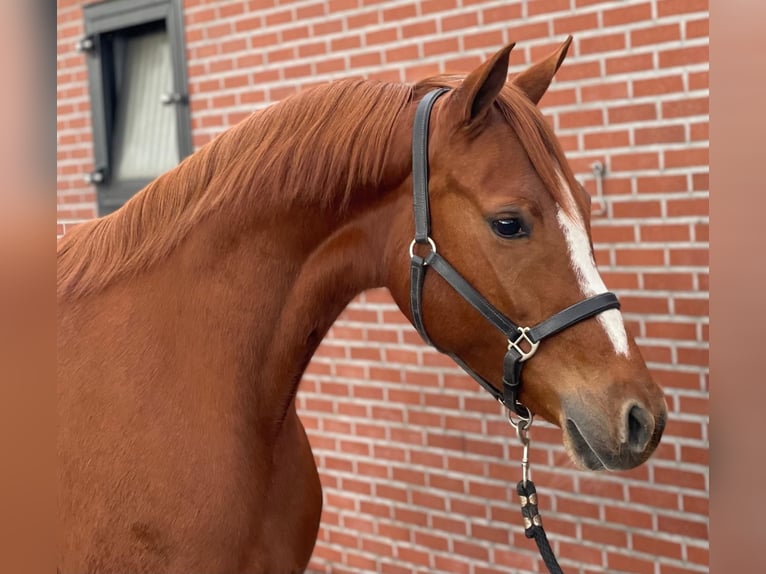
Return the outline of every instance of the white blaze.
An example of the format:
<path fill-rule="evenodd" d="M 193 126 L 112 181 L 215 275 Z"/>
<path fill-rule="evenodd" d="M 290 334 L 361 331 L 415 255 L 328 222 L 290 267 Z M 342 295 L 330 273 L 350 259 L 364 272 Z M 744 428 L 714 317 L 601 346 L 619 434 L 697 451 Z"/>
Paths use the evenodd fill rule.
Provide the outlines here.
<path fill-rule="evenodd" d="M 558 205 L 557 219 L 566 239 L 572 267 L 578 280 L 581 291 L 586 298 L 608 291 L 596 267 L 584 223 L 579 217 L 573 218 L 566 213 L 578 214 L 572 193 L 563 175 L 559 171 L 558 175 L 561 188 L 569 203 L 565 209 Z M 614 308 L 598 314 L 597 319 L 605 330 L 617 353 L 627 356 L 629 351 L 626 331 L 621 313 Z"/>

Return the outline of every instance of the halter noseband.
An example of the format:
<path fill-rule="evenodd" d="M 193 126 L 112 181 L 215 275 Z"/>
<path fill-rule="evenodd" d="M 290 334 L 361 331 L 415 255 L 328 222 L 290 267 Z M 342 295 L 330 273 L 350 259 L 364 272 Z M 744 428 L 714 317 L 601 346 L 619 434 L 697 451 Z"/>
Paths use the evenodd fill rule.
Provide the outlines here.
<path fill-rule="evenodd" d="M 421 101 L 416 109 L 413 131 L 413 188 L 415 235 L 409 249 L 411 264 L 411 309 L 415 327 L 426 342 L 435 347 L 425 329 L 422 313 L 422 289 L 427 268 L 431 267 L 483 316 L 507 338 L 508 346 L 503 363 L 503 387 L 502 391 L 473 370 L 455 354 L 446 352 L 461 368 L 510 411 L 514 411 L 524 419 L 531 420 L 531 412 L 518 399 L 521 386 L 521 373 L 524 363 L 534 355 L 541 341 L 577 323 L 609 309 L 618 309 L 620 305 L 616 295 L 610 292 L 599 294 L 579 302 L 557 313 L 533 327 L 520 327 L 501 313 L 462 277 L 437 251 L 436 244 L 430 236 L 430 224 L 428 178 L 428 137 L 430 113 L 436 99 L 448 91 L 447 87 L 430 91 Z M 428 245 L 429 253 L 423 257 L 415 253 L 415 244 Z"/>

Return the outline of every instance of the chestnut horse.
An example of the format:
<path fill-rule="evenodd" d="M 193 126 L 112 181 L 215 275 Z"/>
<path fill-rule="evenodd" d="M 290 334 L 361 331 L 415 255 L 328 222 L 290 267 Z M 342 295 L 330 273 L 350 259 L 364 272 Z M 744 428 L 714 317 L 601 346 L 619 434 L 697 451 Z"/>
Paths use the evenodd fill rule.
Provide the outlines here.
<path fill-rule="evenodd" d="M 320 520 L 322 495 L 312 451 L 296 411 L 295 398 L 303 371 L 334 319 L 358 293 L 384 285 L 411 321 L 408 245 L 413 235 L 411 142 L 416 105 L 435 87 L 453 88 L 432 107 L 428 153 L 432 233 L 444 257 L 501 312 L 521 324 L 532 325 L 585 298 L 607 291 L 594 265 L 590 235 L 589 198 L 575 180 L 555 136 L 536 106 L 565 56 L 571 37 L 558 50 L 508 81 L 509 44 L 469 75 L 431 78 L 412 85 L 355 80 L 337 81 L 307 91 L 260 111 L 223 134 L 146 187 L 117 212 L 75 228 L 58 243 L 58 354 L 60 573 L 277 573 L 302 571 L 310 559 Z M 629 469 L 647 460 L 659 441 L 667 414 L 664 400 L 616 308 L 586 320 L 544 341 L 526 368 L 521 400 L 532 412 L 561 427 L 567 449 L 576 463 L 586 468 Z M 421 314 L 434 344 L 458 357 L 482 377 L 499 384 L 507 341 L 437 275 L 426 277 Z"/>

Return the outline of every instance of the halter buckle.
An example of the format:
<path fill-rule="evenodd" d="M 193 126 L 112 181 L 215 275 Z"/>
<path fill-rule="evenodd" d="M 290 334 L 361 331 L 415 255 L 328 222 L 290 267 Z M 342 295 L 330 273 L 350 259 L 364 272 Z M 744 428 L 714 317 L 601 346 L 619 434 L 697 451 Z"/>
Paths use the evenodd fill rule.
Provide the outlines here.
<path fill-rule="evenodd" d="M 417 239 L 413 239 L 409 246 L 409 253 L 411 260 L 415 255 L 414 251 L 416 243 L 421 243 Z M 432 238 L 429 236 L 426 237 L 426 241 L 430 247 L 433 254 L 437 253 L 436 245 Z"/>
<path fill-rule="evenodd" d="M 520 327 L 520 335 L 514 340 L 508 339 L 508 350 L 514 349 L 519 353 L 521 357 L 518 361 L 524 362 L 533 356 L 539 347 L 540 341 L 536 342 L 532 341 L 527 334 L 532 329 L 529 327 Z M 520 345 L 525 342 L 529 345 L 529 350 L 525 351 Z"/>

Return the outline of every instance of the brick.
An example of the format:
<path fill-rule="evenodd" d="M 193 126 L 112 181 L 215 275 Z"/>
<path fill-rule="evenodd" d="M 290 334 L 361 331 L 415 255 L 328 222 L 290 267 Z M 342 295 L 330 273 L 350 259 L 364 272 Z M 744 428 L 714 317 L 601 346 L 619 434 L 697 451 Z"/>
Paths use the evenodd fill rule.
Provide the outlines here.
<path fill-rule="evenodd" d="M 631 46 L 635 47 L 680 41 L 681 35 L 681 29 L 679 23 L 670 23 L 632 30 L 630 32 L 630 42 Z"/>
<path fill-rule="evenodd" d="M 662 314 L 667 314 L 669 309 L 668 303 L 667 299 L 658 297 L 626 296 L 622 296 L 621 300 L 623 304 L 623 311 L 633 313 Z"/>
<path fill-rule="evenodd" d="M 641 241 L 646 242 L 688 242 L 690 239 L 690 229 L 688 224 L 679 224 L 675 225 L 665 224 L 659 225 L 643 225 L 639 228 Z"/>
<path fill-rule="evenodd" d="M 709 364 L 709 352 L 707 349 L 691 348 L 679 348 L 677 351 L 678 360 L 679 364 L 707 367 Z"/>
<path fill-rule="evenodd" d="M 634 200 L 627 201 L 613 202 L 612 207 L 613 217 L 618 218 L 659 217 L 662 211 L 660 202 L 655 200 L 633 201 Z"/>
<path fill-rule="evenodd" d="M 412 23 L 403 25 L 401 29 L 401 34 L 403 39 L 410 39 L 435 34 L 437 31 L 437 21 L 433 18 L 432 20 L 422 21 L 423 20 L 413 21 Z"/>
<path fill-rule="evenodd" d="M 605 65 L 607 75 L 620 74 L 625 74 L 635 72 L 640 72 L 646 70 L 651 70 L 654 66 L 654 59 L 651 54 L 633 54 L 626 56 L 614 56 L 606 59 Z"/>
<path fill-rule="evenodd" d="M 709 101 L 706 96 L 701 98 L 685 98 L 682 100 L 662 102 L 662 114 L 664 118 L 673 118 L 702 115 L 707 115 L 709 112 Z"/>
<path fill-rule="evenodd" d="M 585 523 L 581 525 L 583 538 L 586 540 L 596 542 L 600 544 L 619 546 L 627 546 L 627 535 L 625 531 L 597 525 Z"/>
<path fill-rule="evenodd" d="M 653 526 L 653 518 L 651 513 L 633 508 L 606 506 L 604 515 L 606 523 L 613 525 L 623 525 L 628 527 L 632 530 L 639 529 L 647 529 L 651 530 Z"/>
<path fill-rule="evenodd" d="M 577 97 L 576 90 L 569 88 L 567 89 L 549 89 L 544 95 L 539 104 L 540 109 L 547 109 L 556 106 L 571 106 L 577 103 Z M 562 143 L 562 147 L 566 150 L 566 146 Z M 563 138 L 559 137 L 560 141 L 563 141 Z"/>
<path fill-rule="evenodd" d="M 383 562 L 380 567 L 382 569 L 380 570 L 381 574 L 412 574 L 413 570 L 409 568 L 402 567 L 394 564 Z M 393 555 L 393 552 L 390 554 Z"/>
<path fill-rule="evenodd" d="M 607 552 L 607 563 L 610 570 L 629 573 L 642 574 L 654 574 L 655 570 L 653 561 L 639 558 L 632 557 L 621 554 L 611 552 Z"/>
<path fill-rule="evenodd" d="M 418 508 L 414 510 L 407 508 L 397 507 L 394 510 L 394 519 L 400 522 L 406 523 L 410 525 L 425 527 L 428 522 L 428 515 Z M 415 532 L 415 543 L 423 545 L 427 545 L 422 538 L 419 538 L 419 533 Z M 433 548 L 441 548 L 441 544 L 433 543 Z M 446 539 L 440 537 L 440 541 L 444 541 L 444 549 L 446 549 Z"/>
<path fill-rule="evenodd" d="M 700 123 L 690 125 L 690 139 L 693 141 L 709 141 L 709 123 L 705 121 Z"/>
<path fill-rule="evenodd" d="M 708 536 L 708 528 L 705 522 L 686 520 L 668 516 L 659 516 L 658 521 L 659 529 L 664 532 L 668 532 L 677 535 L 681 535 L 702 540 L 707 540 Z"/>
<path fill-rule="evenodd" d="M 285 29 L 280 32 L 283 41 L 288 42 L 292 41 L 305 39 L 309 38 L 309 26 L 296 26 L 296 27 Z"/>
<path fill-rule="evenodd" d="M 611 100 L 628 98 L 628 86 L 626 82 L 615 82 L 613 83 L 603 83 L 591 86 L 584 86 L 581 91 L 582 102 Z"/>
<path fill-rule="evenodd" d="M 525 24 L 517 24 L 515 22 L 507 27 L 507 36 L 509 41 L 520 42 L 524 40 L 538 39 L 541 38 L 548 37 L 549 24 L 546 22 L 536 22 Z"/>
<path fill-rule="evenodd" d="M 450 572 L 468 574 L 470 570 L 470 566 L 469 562 L 455 558 L 449 558 L 437 555 L 434 560 L 437 571 L 444 572 Z"/>
<path fill-rule="evenodd" d="M 584 62 L 574 62 L 568 62 L 560 68 L 556 75 L 557 81 L 575 81 L 584 79 L 601 77 L 601 67 L 599 63 L 594 61 Z"/>
<path fill-rule="evenodd" d="M 646 324 L 646 337 L 653 338 L 663 338 L 679 340 L 696 340 L 696 326 L 692 323 L 662 322 L 653 321 Z"/>
<path fill-rule="evenodd" d="M 636 235 L 633 226 L 625 225 L 611 225 L 609 226 L 597 226 L 592 228 L 592 234 L 594 243 L 607 243 L 632 242 L 636 240 Z"/>
<path fill-rule="evenodd" d="M 686 198 L 682 199 L 667 200 L 667 212 L 668 216 L 708 215 L 709 211 L 709 200 L 706 198 Z"/>
<path fill-rule="evenodd" d="M 585 30 L 592 30 L 598 28 L 598 16 L 596 12 L 592 12 L 584 14 L 577 14 L 573 16 L 561 16 L 553 20 L 553 33 L 557 36 L 563 34 L 571 34 Z"/>
<path fill-rule="evenodd" d="M 489 549 L 476 543 L 465 542 L 458 540 L 454 540 L 452 544 L 455 555 L 470 559 L 472 562 L 477 561 L 487 562 L 489 559 Z"/>
<path fill-rule="evenodd" d="M 693 46 L 667 50 L 659 52 L 659 64 L 661 68 L 667 68 L 679 66 L 687 66 L 689 65 L 708 62 L 708 46 Z"/>
<path fill-rule="evenodd" d="M 659 168 L 659 155 L 655 152 L 637 152 L 615 155 L 612 156 L 610 164 L 613 171 L 655 170 Z M 673 160 L 676 161 L 676 156 L 673 156 Z M 665 152 L 667 159 L 667 154 L 672 152 Z"/>
<path fill-rule="evenodd" d="M 300 21 L 325 15 L 326 13 L 326 4 L 323 2 L 318 2 L 313 4 L 298 6 L 296 8 L 296 20 Z"/>
<path fill-rule="evenodd" d="M 467 35 L 463 36 L 463 42 L 465 49 L 470 50 L 481 48 L 488 48 L 497 46 L 501 44 L 503 40 L 502 32 L 498 30 L 494 31 L 483 31 L 479 33 Z"/>
<path fill-rule="evenodd" d="M 414 445 L 421 446 L 425 444 L 423 432 L 409 428 L 401 428 L 395 427 L 390 429 L 389 430 L 389 435 L 392 442 L 405 443 L 409 445 Z"/>
<path fill-rule="evenodd" d="M 668 76 L 663 76 L 646 79 L 639 79 L 633 80 L 633 95 L 636 97 L 663 95 L 673 93 L 682 93 L 684 88 L 683 85 L 683 76 L 676 74 Z"/>
<path fill-rule="evenodd" d="M 442 32 L 448 32 L 462 29 L 466 29 L 474 27 L 478 25 L 478 15 L 475 13 L 465 13 L 456 15 L 441 17 L 441 26 Z"/>
<path fill-rule="evenodd" d="M 579 543 L 576 544 L 560 541 L 558 554 L 560 559 L 575 560 L 580 563 L 601 565 L 603 561 L 603 551 L 597 548 Z M 548 530 L 546 521 L 543 526 Z"/>
<path fill-rule="evenodd" d="M 418 45 L 407 45 L 403 46 L 399 45 L 397 48 L 386 50 L 385 55 L 385 59 L 387 63 L 391 63 L 410 60 L 417 59 L 418 55 Z"/>
<path fill-rule="evenodd" d="M 324 59 L 317 63 L 316 66 L 317 73 L 331 73 L 340 71 L 345 69 L 346 65 L 344 58 L 332 58 L 328 59 Z"/>
<path fill-rule="evenodd" d="M 434 529 L 437 530 L 460 535 L 465 536 L 467 532 L 467 522 L 463 519 L 455 519 L 442 517 L 434 514 L 431 518 L 431 522 Z"/>
<path fill-rule="evenodd" d="M 690 14 L 697 12 L 707 12 L 709 8 L 708 0 L 659 0 L 657 7 L 659 17 Z"/>
<path fill-rule="evenodd" d="M 326 18 L 322 20 L 311 24 L 312 36 L 319 36 L 337 33 L 343 30 L 343 18 Z"/>
<path fill-rule="evenodd" d="M 315 558 L 320 558 L 326 560 L 330 562 L 342 562 L 342 556 L 341 552 L 332 548 L 319 544 L 315 548 L 312 557 Z"/>
<path fill-rule="evenodd" d="M 593 37 L 583 38 L 577 45 L 579 55 L 587 55 L 597 53 L 617 51 L 625 49 L 625 33 L 614 33 Z"/>
<path fill-rule="evenodd" d="M 399 546 L 397 548 L 396 554 L 399 559 L 404 561 L 416 564 L 427 565 L 429 564 L 429 554 L 422 550 Z"/>
<path fill-rule="evenodd" d="M 709 187 L 709 173 L 705 172 L 706 173 L 696 173 L 692 175 L 693 187 L 692 187 L 694 191 L 708 191 Z"/>
<path fill-rule="evenodd" d="M 529 0 L 527 9 L 529 17 L 539 14 L 549 14 L 555 12 L 568 11 L 570 8 L 570 0 Z"/>
<path fill-rule="evenodd" d="M 587 126 L 599 126 L 603 124 L 603 115 L 601 110 L 583 110 L 568 112 L 563 112 L 559 114 L 558 120 L 560 129 L 581 128 Z"/>
<path fill-rule="evenodd" d="M 357 570 L 366 571 L 374 571 L 377 566 L 376 560 L 367 557 L 362 555 L 351 552 L 347 552 L 346 555 L 345 563 Z"/>
<path fill-rule="evenodd" d="M 623 7 L 604 10 L 602 15 L 604 26 L 608 27 L 617 26 L 650 20 L 652 17 L 651 2 Z"/>
<path fill-rule="evenodd" d="M 558 496 L 556 509 L 558 513 L 571 514 L 580 518 L 589 518 L 598 519 L 600 516 L 600 509 L 599 505 L 592 502 L 584 501 L 577 498 L 569 498 L 561 496 Z"/>
<path fill-rule="evenodd" d="M 674 303 L 676 314 L 683 315 L 697 316 L 701 317 L 709 315 L 709 301 L 706 299 L 687 299 L 676 297 Z"/>
<path fill-rule="evenodd" d="M 608 123 L 613 124 L 653 120 L 657 118 L 657 114 L 656 105 L 651 104 L 631 104 L 612 107 L 607 109 Z"/>
<path fill-rule="evenodd" d="M 705 37 L 709 37 L 709 20 L 707 17 L 699 20 L 687 21 L 685 24 L 685 35 L 687 39 Z"/>
<path fill-rule="evenodd" d="M 432 40 L 423 43 L 423 52 L 426 57 L 441 54 L 454 52 L 458 50 L 458 38 L 445 38 L 443 39 Z"/>
<path fill-rule="evenodd" d="M 406 82 L 415 82 L 427 77 L 438 75 L 441 71 L 437 63 L 431 63 L 408 67 L 404 70 L 404 77 Z"/>
<path fill-rule="evenodd" d="M 644 273 L 644 289 L 651 291 L 691 291 L 694 287 L 694 277 L 689 273 Z"/>
<path fill-rule="evenodd" d="M 606 285 L 611 289 L 638 289 L 638 275 L 634 273 L 613 272 L 603 271 L 601 275 Z"/>
<path fill-rule="evenodd" d="M 420 10 L 421 14 L 430 14 L 438 12 L 452 10 L 458 6 L 457 0 L 423 0 L 420 4 Z"/>
<path fill-rule="evenodd" d="M 688 446 L 681 446 L 681 461 L 694 464 L 709 466 L 709 451 L 707 448 Z M 709 403 L 707 398 L 702 398 L 682 397 L 680 408 L 681 412 L 688 414 L 699 414 L 705 416 L 709 416 Z"/>
<path fill-rule="evenodd" d="M 707 248 L 687 249 L 681 249 L 675 248 L 670 251 L 670 264 L 676 266 L 700 266 L 707 267 L 709 264 L 709 256 Z"/>
<path fill-rule="evenodd" d="M 705 566 L 709 564 L 709 547 L 702 547 L 687 545 L 687 557 L 689 561 L 698 564 Z"/>
<path fill-rule="evenodd" d="M 413 2 L 412 4 L 405 4 L 396 6 L 382 10 L 382 18 L 383 22 L 396 22 L 403 21 L 415 17 L 417 12 L 416 6 Z"/>
<path fill-rule="evenodd" d="M 292 10 L 284 10 L 282 11 L 270 13 L 264 16 L 264 21 L 267 26 L 273 26 L 286 23 L 292 20 Z"/>
<path fill-rule="evenodd" d="M 393 555 L 393 548 L 392 544 L 386 541 L 376 539 L 372 539 L 363 537 L 361 541 L 361 550 L 381 556 L 389 556 Z"/>
<path fill-rule="evenodd" d="M 634 137 L 636 145 L 648 145 L 664 143 L 677 143 L 684 142 L 686 138 L 685 129 L 683 125 L 675 125 L 671 126 L 656 126 L 644 128 L 636 128 L 634 132 Z"/>
<path fill-rule="evenodd" d="M 373 25 L 378 24 L 380 14 L 376 11 L 367 11 L 369 12 L 356 13 L 350 14 L 346 16 L 347 30 L 353 31 L 358 28 L 362 28 Z"/>

